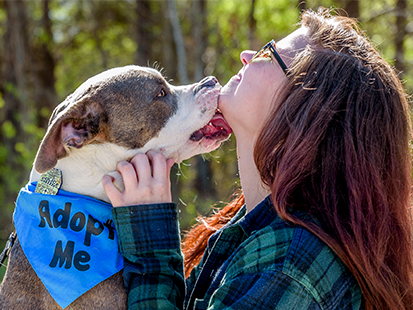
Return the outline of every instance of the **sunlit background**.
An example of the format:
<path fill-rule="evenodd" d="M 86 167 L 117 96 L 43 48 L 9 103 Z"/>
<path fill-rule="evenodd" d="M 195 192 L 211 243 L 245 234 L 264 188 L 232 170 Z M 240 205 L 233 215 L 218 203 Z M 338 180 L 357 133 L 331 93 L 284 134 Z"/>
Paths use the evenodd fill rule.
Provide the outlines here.
<path fill-rule="evenodd" d="M 336 0 L 303 1 L 279 0 L 182 0 L 76 1 L 72 0 L 26 1 L 0 1 L 0 202 L 0 245 L 2 250 L 5 240 L 12 230 L 12 214 L 18 191 L 27 181 L 37 147 L 45 131 L 48 119 L 54 107 L 88 78 L 106 69 L 131 64 L 145 65 L 158 68 L 175 85 L 195 82 L 208 75 L 215 75 L 223 85 L 240 69 L 239 53 L 245 49 L 257 49 L 272 38 L 278 40 L 294 30 L 301 10 L 308 8 L 316 9 L 320 6 L 346 9 L 348 15 L 357 19 L 362 27 L 384 56 L 399 72 L 409 94 L 413 89 L 412 69 L 413 53 L 413 20 L 411 10 L 413 0 Z M 207 214 L 211 208 L 229 200 L 231 194 L 238 185 L 235 142 L 233 137 L 218 150 L 210 154 L 195 157 L 174 168 L 172 177 L 174 201 L 179 205 L 181 226 L 184 230 L 194 223 L 197 216 Z M 0 279 L 6 269 L 0 268 Z"/>

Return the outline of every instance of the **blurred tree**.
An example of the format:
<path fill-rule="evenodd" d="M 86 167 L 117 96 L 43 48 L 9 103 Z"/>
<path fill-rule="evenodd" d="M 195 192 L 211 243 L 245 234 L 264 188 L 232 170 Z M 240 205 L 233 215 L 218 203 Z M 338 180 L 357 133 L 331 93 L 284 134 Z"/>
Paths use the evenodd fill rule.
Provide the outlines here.
<path fill-rule="evenodd" d="M 153 48 L 152 46 L 155 39 L 154 32 L 152 31 L 154 24 L 153 12 L 151 8 L 151 0 L 136 0 L 136 37 L 137 49 L 135 55 L 135 64 L 146 66 L 153 57 L 152 52 Z"/>
<path fill-rule="evenodd" d="M 135 2 L 129 1 L 95 1 L 89 0 L 77 1 L 51 0 L 51 14 L 55 41 L 54 54 L 57 64 L 55 69 L 56 81 L 56 90 L 60 101 L 72 92 L 83 82 L 88 78 L 106 69 L 133 63 L 136 48 L 135 31 L 136 11 L 134 6 Z"/>
<path fill-rule="evenodd" d="M 256 0 L 251 0 L 251 8 L 249 13 L 248 22 L 249 29 L 248 33 L 248 37 L 249 45 L 251 49 L 258 49 L 259 47 L 259 42 L 257 45 L 255 33 L 257 25 L 257 23 L 256 19 L 254 15 L 255 10 Z"/>
<path fill-rule="evenodd" d="M 15 1 L 4 1 L 3 6 L 7 17 L 6 24 L 6 31 L 3 38 L 4 50 L 4 54 L 2 58 L 2 68 L 3 84 L 1 88 L 3 99 L 4 100 L 0 115 L 0 122 L 1 126 L 0 135 L 0 146 L 1 162 L 0 177 L 1 191 L 0 198 L 2 202 L 0 225 L 0 238 L 5 238 L 11 232 L 11 219 L 10 215 L 17 195 L 17 191 L 27 177 L 27 166 L 24 161 L 22 155 L 24 144 L 29 138 L 25 127 L 32 123 L 30 89 L 32 90 L 30 68 L 31 70 L 32 52 L 28 38 L 28 19 L 26 9 L 26 2 L 17 0 Z"/>
<path fill-rule="evenodd" d="M 161 22 L 162 31 L 162 35 L 157 40 L 159 45 L 158 49 L 159 53 L 159 58 L 154 58 L 155 55 L 152 55 L 152 60 L 161 60 L 161 68 L 165 69 L 165 73 L 168 79 L 172 82 L 176 80 L 178 68 L 177 57 L 177 52 L 175 46 L 175 42 L 172 29 L 170 20 L 169 15 L 168 2 L 162 1 L 159 9 L 158 18 Z"/>
<path fill-rule="evenodd" d="M 187 59 L 186 55 L 185 44 L 176 5 L 175 0 L 168 0 L 168 10 L 174 38 L 177 56 L 178 72 L 178 76 L 180 84 L 189 84 L 189 80 L 187 68 Z"/>
<path fill-rule="evenodd" d="M 349 17 L 358 18 L 359 18 L 360 15 L 359 0 L 340 0 L 339 3 L 341 8 L 343 8 L 347 13 Z"/>
<path fill-rule="evenodd" d="M 394 39 L 395 49 L 395 66 L 397 70 L 404 74 L 405 69 L 405 49 L 404 51 L 405 38 L 407 34 L 407 28 L 406 30 L 407 22 L 407 16 L 409 13 L 407 6 L 407 0 L 397 0 L 395 13 L 396 15 L 396 34 Z"/>
<path fill-rule="evenodd" d="M 193 41 L 192 40 L 193 47 L 191 55 L 193 59 L 194 63 L 194 81 L 199 81 L 205 76 L 204 71 L 205 68 L 203 58 L 206 48 L 208 44 L 208 34 L 206 30 L 206 18 L 207 10 L 206 12 L 207 0 L 200 0 L 198 1 L 194 1 L 191 3 L 192 7 L 192 14 L 191 18 L 192 28 L 192 33 L 191 33 Z"/>
<path fill-rule="evenodd" d="M 50 0 L 43 0 L 41 10 L 42 15 L 37 27 L 40 34 L 32 44 L 33 52 L 33 58 L 32 67 L 35 78 L 33 78 L 34 101 L 37 117 L 36 125 L 41 128 L 46 129 L 51 111 L 54 109 L 58 101 L 55 89 L 55 61 L 52 52 L 54 42 L 50 17 L 50 7 L 49 9 Z"/>
<path fill-rule="evenodd" d="M 389 62 L 395 65 L 398 70 L 402 70 L 406 88 L 413 91 L 412 73 L 413 55 L 413 21 L 409 10 L 413 0 L 384 0 L 380 1 L 354 0 L 232 0 L 218 1 L 196 0 L 130 0 L 108 1 L 86 0 L 68 1 L 62 0 L 26 1 L 0 1 L 0 93 L 0 197 L 2 204 L 0 211 L 0 240 L 6 238 L 12 229 L 11 218 L 13 203 L 19 189 L 25 182 L 46 122 L 54 106 L 72 92 L 86 79 L 108 68 L 134 63 L 159 67 L 171 83 L 175 85 L 198 81 L 207 75 L 215 75 L 223 86 L 242 66 L 239 60 L 239 53 L 245 49 L 256 49 L 273 38 L 277 41 L 294 30 L 301 10 L 305 8 L 317 9 L 319 5 L 345 8 L 350 16 L 358 18 L 362 27 L 378 46 Z M 237 183 L 237 161 L 235 151 L 235 136 L 218 150 L 189 160 L 174 168 L 173 195 L 181 210 L 181 226 L 184 230 L 193 222 L 198 213 L 205 214 L 211 210 L 211 206 L 220 200 L 227 200 Z M 183 73 L 178 76 L 178 67 Z"/>
<path fill-rule="evenodd" d="M 207 0 L 192 1 L 192 10 L 191 14 L 193 47 L 191 55 L 194 63 L 194 82 L 198 82 L 205 76 L 204 71 L 205 67 L 203 57 L 208 41 L 206 29 L 206 10 Z M 211 164 L 209 160 L 205 160 L 205 157 L 198 155 L 192 160 L 194 168 L 196 169 L 196 174 L 194 182 L 194 186 L 200 197 L 203 199 L 211 197 L 215 197 L 216 194 L 215 189 L 212 183 L 212 175 Z"/>
<path fill-rule="evenodd" d="M 101 10 L 101 3 L 94 1 L 90 1 L 91 6 L 91 13 L 92 17 L 91 22 L 91 33 L 95 42 L 98 51 L 100 55 L 103 69 L 105 70 L 109 68 L 108 63 L 108 51 L 105 50 L 103 46 L 103 39 L 101 33 L 102 29 L 106 23 L 106 20 L 102 18 L 102 15 L 105 16 Z"/>

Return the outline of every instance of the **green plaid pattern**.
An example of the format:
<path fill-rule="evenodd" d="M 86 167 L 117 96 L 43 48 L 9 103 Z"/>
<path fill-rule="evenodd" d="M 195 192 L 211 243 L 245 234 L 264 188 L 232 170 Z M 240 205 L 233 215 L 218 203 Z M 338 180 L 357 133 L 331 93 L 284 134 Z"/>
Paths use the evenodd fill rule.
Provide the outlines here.
<path fill-rule="evenodd" d="M 357 282 L 342 262 L 320 239 L 301 227 L 292 226 L 279 218 L 268 197 L 246 215 L 245 205 L 236 216 L 222 229 L 210 237 L 206 251 L 200 265 L 196 267 L 185 282 L 183 274 L 183 259 L 180 247 L 178 217 L 175 204 L 163 204 L 127 207 L 113 209 L 114 220 L 118 233 L 120 249 L 125 259 L 124 277 L 129 296 L 129 309 L 264 309 L 291 310 L 326 309 L 349 310 L 363 309 L 363 298 Z"/>

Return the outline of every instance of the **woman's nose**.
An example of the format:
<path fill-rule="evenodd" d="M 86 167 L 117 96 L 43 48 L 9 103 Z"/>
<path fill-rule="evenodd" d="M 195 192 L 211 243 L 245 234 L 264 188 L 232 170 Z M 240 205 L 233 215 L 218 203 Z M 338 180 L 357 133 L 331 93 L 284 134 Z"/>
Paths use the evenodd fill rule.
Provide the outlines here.
<path fill-rule="evenodd" d="M 241 51 L 240 57 L 241 61 L 244 66 L 249 63 L 249 62 L 251 59 L 255 54 L 255 52 L 253 51 L 247 50 L 242 52 Z"/>

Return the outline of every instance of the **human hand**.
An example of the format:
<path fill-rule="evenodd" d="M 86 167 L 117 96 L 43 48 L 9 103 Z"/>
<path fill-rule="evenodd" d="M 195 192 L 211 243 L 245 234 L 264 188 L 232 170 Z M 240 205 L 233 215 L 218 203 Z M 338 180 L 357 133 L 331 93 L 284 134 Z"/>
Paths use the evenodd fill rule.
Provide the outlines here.
<path fill-rule="evenodd" d="M 170 170 L 174 163 L 174 159 L 167 159 L 161 154 L 154 151 L 149 151 L 145 154 L 137 154 L 130 162 L 124 161 L 118 163 L 117 168 L 123 179 L 125 187 L 122 193 L 113 183 L 114 179 L 110 175 L 105 175 L 102 180 L 103 186 L 111 202 L 114 207 L 126 206 L 142 204 L 165 203 L 172 201 L 170 185 Z"/>

